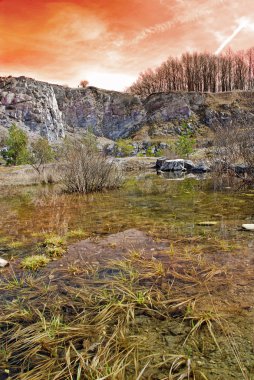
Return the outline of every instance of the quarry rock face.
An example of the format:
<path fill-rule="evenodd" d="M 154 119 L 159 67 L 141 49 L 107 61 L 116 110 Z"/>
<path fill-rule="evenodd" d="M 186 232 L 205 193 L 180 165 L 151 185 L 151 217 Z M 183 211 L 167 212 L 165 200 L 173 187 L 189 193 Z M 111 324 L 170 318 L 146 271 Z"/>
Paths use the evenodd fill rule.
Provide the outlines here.
<path fill-rule="evenodd" d="M 4 127 L 9 127 L 14 123 L 21 127 L 31 134 L 45 136 L 51 141 L 57 140 L 65 135 L 65 127 L 63 122 L 62 113 L 59 108 L 54 89 L 50 84 L 36 81 L 23 77 L 17 78 L 0 78 L 0 124 Z"/>
<path fill-rule="evenodd" d="M 49 141 L 57 142 L 67 134 L 73 134 L 91 131 L 96 135 L 115 140 L 131 136 L 144 126 L 154 127 L 155 133 L 157 128 L 162 128 L 161 134 L 166 134 L 173 129 L 173 133 L 178 133 L 179 125 L 184 121 L 195 120 L 196 125 L 205 125 L 209 127 L 220 125 L 227 125 L 233 122 L 242 123 L 254 123 L 254 105 L 253 92 L 239 92 L 214 94 L 187 92 L 155 93 L 144 99 L 134 95 L 90 87 L 84 88 L 70 88 L 66 86 L 55 85 L 25 77 L 0 77 L 0 127 L 8 128 L 14 123 L 25 130 L 31 136 L 45 136 Z"/>
<path fill-rule="evenodd" d="M 65 136 L 66 132 L 72 133 L 76 133 L 89 130 L 98 136 L 103 136 L 112 139 L 116 139 L 120 137 L 126 137 L 139 128 L 146 119 L 146 112 L 141 100 L 137 96 L 111 91 L 102 90 L 91 87 L 85 89 L 81 88 L 74 89 L 58 85 L 54 85 L 24 77 L 16 78 L 12 77 L 0 78 L 0 125 L 8 128 L 14 123 L 21 127 L 31 134 L 40 135 L 46 137 L 51 141 L 56 141 Z"/>

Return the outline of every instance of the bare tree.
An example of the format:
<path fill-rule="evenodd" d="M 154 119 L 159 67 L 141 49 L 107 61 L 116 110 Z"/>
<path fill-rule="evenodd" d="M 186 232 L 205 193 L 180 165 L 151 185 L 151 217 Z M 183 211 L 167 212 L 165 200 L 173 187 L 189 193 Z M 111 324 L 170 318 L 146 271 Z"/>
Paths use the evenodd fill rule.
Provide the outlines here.
<path fill-rule="evenodd" d="M 157 68 L 153 70 L 149 69 L 139 75 L 137 81 L 132 84 L 127 91 L 145 97 L 154 92 L 183 91 L 191 91 L 210 92 L 240 90 L 252 90 L 254 87 L 254 47 L 245 51 L 240 51 L 234 52 L 229 48 L 218 56 L 207 52 L 200 53 L 194 52 L 195 53 L 186 52 L 179 58 L 170 57 Z"/>
<path fill-rule="evenodd" d="M 88 86 L 89 82 L 87 80 L 84 80 L 80 81 L 80 82 L 79 86 L 83 88 L 86 88 Z"/>

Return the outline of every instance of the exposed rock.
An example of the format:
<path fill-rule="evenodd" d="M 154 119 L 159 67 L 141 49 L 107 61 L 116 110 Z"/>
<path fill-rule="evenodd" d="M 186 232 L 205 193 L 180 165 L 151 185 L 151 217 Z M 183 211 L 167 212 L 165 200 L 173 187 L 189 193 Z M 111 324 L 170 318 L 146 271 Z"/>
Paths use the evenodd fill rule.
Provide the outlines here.
<path fill-rule="evenodd" d="M 72 133 L 85 132 L 90 130 L 98 136 L 103 136 L 111 139 L 115 139 L 128 136 L 141 126 L 145 119 L 146 113 L 143 104 L 139 97 L 117 92 L 97 89 L 93 87 L 72 89 L 64 86 L 55 85 L 44 82 L 37 81 L 30 78 L 22 77 L 17 78 L 11 77 L 6 78 L 0 78 L 0 124 L 5 127 L 10 127 L 11 124 L 16 123 L 21 127 L 31 134 L 46 136 L 50 141 L 56 141 L 63 137 L 66 132 Z"/>
<path fill-rule="evenodd" d="M 192 113 L 191 106 L 195 104 L 204 104 L 204 98 L 202 94 L 198 93 L 173 93 L 162 93 L 152 94 L 146 99 L 145 103 L 145 107 L 148 116 L 147 121 L 151 123 L 156 123 L 167 122 L 177 118 L 184 119 L 188 119 Z"/>
<path fill-rule="evenodd" d="M 218 125 L 222 126 L 231 124 L 244 125 L 254 123 L 254 98 L 252 92 L 243 92 L 221 93 L 216 94 L 188 92 L 176 92 L 151 94 L 147 99 L 125 93 L 104 90 L 92 87 L 82 88 L 70 88 L 38 81 L 23 76 L 18 78 L 12 77 L 0 77 L 0 125 L 8 129 L 14 122 L 25 130 L 32 136 L 44 136 L 55 142 L 64 137 L 66 133 L 83 133 L 90 130 L 96 135 L 106 137 L 114 140 L 131 136 L 145 126 L 149 126 L 152 135 L 163 135 L 181 133 L 182 122 L 188 123 L 189 129 L 193 131 L 201 125 L 212 127 Z"/>
<path fill-rule="evenodd" d="M 109 144 L 104 146 L 104 152 L 108 155 L 112 155 L 116 157 L 134 156 L 138 156 L 143 157 L 141 156 L 154 157 L 158 156 L 161 154 L 161 150 L 166 148 L 169 145 L 165 143 L 155 143 L 155 144 L 149 141 L 132 141 L 126 140 L 126 142 L 122 145 L 117 142 L 115 142 L 111 141 Z M 126 146 L 128 149 L 128 154 L 126 154 L 125 150 Z"/>
<path fill-rule="evenodd" d="M 202 162 L 195 164 L 190 160 L 178 159 L 172 160 L 168 160 L 164 157 L 157 159 L 156 164 L 156 168 L 157 170 L 166 171 L 186 171 L 194 173 L 205 173 L 211 171 L 210 166 L 209 166 L 205 163 Z"/>
<path fill-rule="evenodd" d="M 252 231 L 254 231 L 254 224 L 242 224 L 242 228 L 245 230 Z"/>
<path fill-rule="evenodd" d="M 203 162 L 199 163 L 195 165 L 194 166 L 191 170 L 192 172 L 197 173 L 205 173 L 210 171 L 211 170 L 209 166 L 205 163 L 201 163 Z"/>
<path fill-rule="evenodd" d="M 195 164 L 190 160 L 184 160 L 184 166 L 187 171 L 191 171 L 195 168 Z"/>
<path fill-rule="evenodd" d="M 237 164 L 233 166 L 232 167 L 232 168 L 235 172 L 237 174 L 243 174 L 247 173 L 251 169 L 248 165 L 244 164 Z"/>
<path fill-rule="evenodd" d="M 165 160 L 162 165 L 160 169 L 162 171 L 184 171 L 186 170 L 184 166 L 184 160 L 182 159 L 177 159 L 173 160 Z"/>
<path fill-rule="evenodd" d="M 6 260 L 2 258 L 0 258 L 0 266 L 1 268 L 5 267 L 9 265 L 9 262 Z"/>
<path fill-rule="evenodd" d="M 156 165 L 156 169 L 160 170 L 162 166 L 167 159 L 166 157 L 161 157 L 157 159 L 156 163 L 155 167 Z"/>

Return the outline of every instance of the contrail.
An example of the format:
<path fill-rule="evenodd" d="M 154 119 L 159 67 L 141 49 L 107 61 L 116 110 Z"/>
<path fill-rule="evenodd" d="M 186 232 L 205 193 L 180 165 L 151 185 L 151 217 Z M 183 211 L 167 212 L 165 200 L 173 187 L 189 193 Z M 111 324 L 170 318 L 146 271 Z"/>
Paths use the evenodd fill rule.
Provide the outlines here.
<path fill-rule="evenodd" d="M 239 25 L 234 31 L 219 47 L 215 52 L 216 55 L 218 55 L 233 39 L 239 34 L 242 29 L 246 27 L 249 23 L 249 21 L 245 19 L 241 21 Z"/>

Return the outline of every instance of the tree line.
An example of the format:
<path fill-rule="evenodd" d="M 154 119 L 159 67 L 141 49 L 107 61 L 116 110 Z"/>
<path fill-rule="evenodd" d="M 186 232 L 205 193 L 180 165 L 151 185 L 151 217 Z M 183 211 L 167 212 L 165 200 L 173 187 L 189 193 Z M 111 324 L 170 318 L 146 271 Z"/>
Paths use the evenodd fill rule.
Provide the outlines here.
<path fill-rule="evenodd" d="M 157 92 L 182 91 L 217 92 L 221 92 L 237 90 L 252 90 L 254 87 L 254 47 L 247 50 L 242 50 L 234 52 L 230 49 L 218 55 L 207 52 L 195 53 L 185 52 L 180 58 L 176 57 L 170 57 L 158 67 L 154 69 L 149 69 L 141 73 L 138 78 L 126 91 L 130 93 L 139 95 L 145 97 L 152 93 Z"/>

